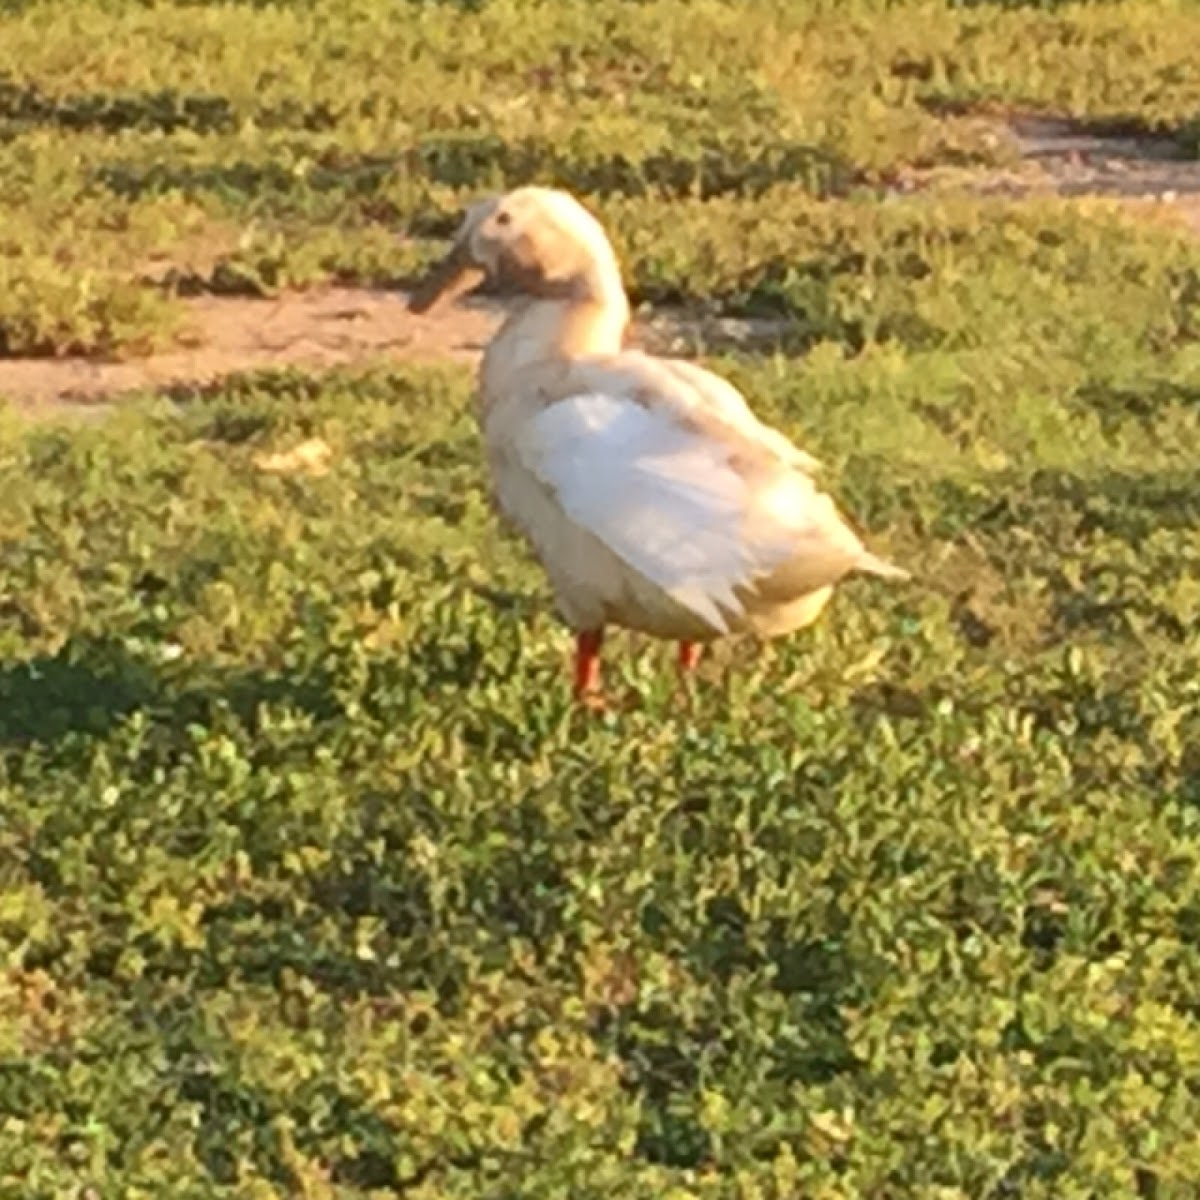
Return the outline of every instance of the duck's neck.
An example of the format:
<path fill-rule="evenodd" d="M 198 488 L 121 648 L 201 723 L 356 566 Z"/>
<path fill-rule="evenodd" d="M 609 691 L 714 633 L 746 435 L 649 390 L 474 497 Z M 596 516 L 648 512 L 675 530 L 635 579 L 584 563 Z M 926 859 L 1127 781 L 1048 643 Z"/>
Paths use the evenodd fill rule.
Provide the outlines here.
<path fill-rule="evenodd" d="M 502 391 L 506 380 L 517 371 L 540 362 L 619 352 L 629 320 L 629 306 L 616 261 L 598 264 L 584 276 L 560 286 L 546 289 L 544 293 L 524 296 L 516 305 L 487 348 L 481 369 L 484 393 Z"/>

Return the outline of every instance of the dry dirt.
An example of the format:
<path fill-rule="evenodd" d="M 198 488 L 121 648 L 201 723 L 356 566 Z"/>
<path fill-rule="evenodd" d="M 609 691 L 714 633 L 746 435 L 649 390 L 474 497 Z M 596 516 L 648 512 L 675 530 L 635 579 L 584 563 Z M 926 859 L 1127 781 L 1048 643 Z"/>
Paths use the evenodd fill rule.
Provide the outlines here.
<path fill-rule="evenodd" d="M 1019 197 L 1042 194 L 1102 198 L 1122 203 L 1134 211 L 1176 222 L 1200 235 L 1200 161 L 1185 157 L 1178 143 L 1167 137 L 1096 134 L 1068 120 L 1039 117 L 1014 117 L 993 129 L 997 137 L 1010 139 L 1020 157 L 1016 167 L 979 172 L 976 168 L 940 168 L 912 173 L 900 181 L 899 191 L 914 191 L 940 187 L 966 187 L 983 194 Z"/>
<path fill-rule="evenodd" d="M 497 304 L 476 299 L 431 317 L 416 318 L 406 311 L 406 296 L 398 292 L 332 288 L 271 298 L 203 297 L 187 300 L 191 345 L 131 361 L 103 361 L 79 358 L 0 360 L 0 395 L 31 417 L 63 414 L 100 415 L 115 396 L 154 388 L 211 382 L 223 376 L 256 368 L 286 365 L 323 368 L 376 358 L 473 362 L 500 319 Z M 1024 117 L 997 128 L 997 136 L 1014 139 L 1021 158 L 1016 168 L 987 172 L 947 169 L 909 174 L 897 184 L 901 192 L 965 186 L 986 193 L 1017 196 L 1044 193 L 1115 198 L 1149 218 L 1179 221 L 1200 235 L 1200 162 L 1184 159 L 1169 139 L 1097 136 L 1066 121 Z M 660 312 L 637 326 L 636 339 L 651 348 L 680 350 L 774 341 L 786 333 L 787 322 L 699 319 L 680 313 Z"/>

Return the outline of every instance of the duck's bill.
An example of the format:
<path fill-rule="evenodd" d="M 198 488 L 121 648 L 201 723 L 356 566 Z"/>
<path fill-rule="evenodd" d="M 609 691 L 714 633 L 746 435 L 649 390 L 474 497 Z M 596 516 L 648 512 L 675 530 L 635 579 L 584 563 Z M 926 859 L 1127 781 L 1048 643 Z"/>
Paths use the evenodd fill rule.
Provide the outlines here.
<path fill-rule="evenodd" d="M 454 247 L 442 262 L 433 267 L 429 274 L 410 295 L 408 309 L 415 314 L 424 314 L 441 305 L 449 303 L 480 285 L 486 279 L 486 272 L 470 258 L 466 247 L 460 244 Z"/>

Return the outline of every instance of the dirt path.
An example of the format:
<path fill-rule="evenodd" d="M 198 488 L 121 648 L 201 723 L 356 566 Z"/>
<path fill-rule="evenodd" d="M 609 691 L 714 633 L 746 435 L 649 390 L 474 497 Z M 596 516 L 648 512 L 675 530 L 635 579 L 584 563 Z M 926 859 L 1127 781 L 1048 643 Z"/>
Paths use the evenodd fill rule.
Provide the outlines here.
<path fill-rule="evenodd" d="M 297 366 L 326 368 L 384 355 L 413 359 L 470 361 L 489 337 L 498 317 L 491 307 L 475 303 L 459 307 L 437 319 L 420 320 L 407 313 L 405 294 L 394 292 L 335 288 L 285 294 L 276 298 L 202 297 L 187 300 L 190 345 L 129 361 L 106 361 L 75 357 L 56 359 L 18 358 L 0 362 L 0 393 L 34 409 L 61 403 L 92 404 L 107 396 L 188 383 L 205 384 L 230 374 L 266 366 Z"/>
<path fill-rule="evenodd" d="M 500 322 L 504 311 L 497 302 L 472 298 L 432 316 L 418 318 L 407 311 L 407 293 L 374 289 L 328 288 L 284 294 L 276 298 L 204 297 L 187 300 L 190 345 L 129 361 L 106 361 L 79 357 L 0 359 L 0 397 L 12 398 L 29 416 L 47 415 L 68 405 L 81 416 L 97 415 L 107 407 L 106 399 L 133 392 L 189 384 L 206 384 L 232 374 L 263 367 L 294 366 L 321 369 L 384 357 L 417 362 L 474 362 Z M 782 319 L 692 318 L 664 311 L 635 327 L 634 342 L 659 351 L 689 352 L 698 344 L 711 348 L 767 342 L 785 333 L 790 323 Z"/>
<path fill-rule="evenodd" d="M 900 181 L 901 191 L 917 191 L 940 187 L 968 187 L 980 193 L 1018 197 L 1042 194 L 1111 199 L 1179 223 L 1200 235 L 1200 160 L 1185 158 L 1178 143 L 1167 137 L 1103 135 L 1087 131 L 1071 121 L 1041 117 L 1018 117 L 997 128 L 997 135 L 1011 139 L 1021 158 L 1016 167 L 981 172 L 974 168 L 938 168 L 912 173 Z"/>
<path fill-rule="evenodd" d="M 495 304 L 476 299 L 433 317 L 417 318 L 408 313 L 403 293 L 332 288 L 272 298 L 202 297 L 186 301 L 193 344 L 137 360 L 110 362 L 78 358 L 0 360 L 0 396 L 15 401 L 22 411 L 35 418 L 69 411 L 81 416 L 100 414 L 107 407 L 105 400 L 126 393 L 189 383 L 206 383 L 236 372 L 279 365 L 325 368 L 381 357 L 418 361 L 473 361 L 495 328 L 501 312 Z M 1044 193 L 1115 198 L 1144 210 L 1146 215 L 1180 221 L 1200 235 L 1200 161 L 1181 159 L 1177 145 L 1166 138 L 1097 136 L 1065 121 L 1024 117 L 997 129 L 997 135 L 1014 139 L 1022 160 L 1011 170 L 986 171 L 946 168 L 908 174 L 897 185 L 904 192 L 966 186 L 984 193 L 1018 196 Z M 786 331 L 787 321 L 694 320 L 681 313 L 663 312 L 638 327 L 637 339 L 648 347 L 677 349 L 771 342 Z"/>

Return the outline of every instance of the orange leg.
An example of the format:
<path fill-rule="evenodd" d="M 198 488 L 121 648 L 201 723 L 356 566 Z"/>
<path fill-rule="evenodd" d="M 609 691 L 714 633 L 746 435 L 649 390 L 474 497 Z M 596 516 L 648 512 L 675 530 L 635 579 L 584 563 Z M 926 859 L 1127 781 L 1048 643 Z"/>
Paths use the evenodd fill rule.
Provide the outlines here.
<path fill-rule="evenodd" d="M 580 698 L 598 689 L 600 676 L 600 662 L 599 655 L 603 639 L 603 630 L 596 630 L 577 633 L 576 642 L 573 689 L 575 697 Z"/>
<path fill-rule="evenodd" d="M 701 646 L 694 642 L 686 641 L 680 641 L 678 649 L 678 662 L 680 670 L 685 674 L 694 670 L 699 660 L 701 653 Z"/>

